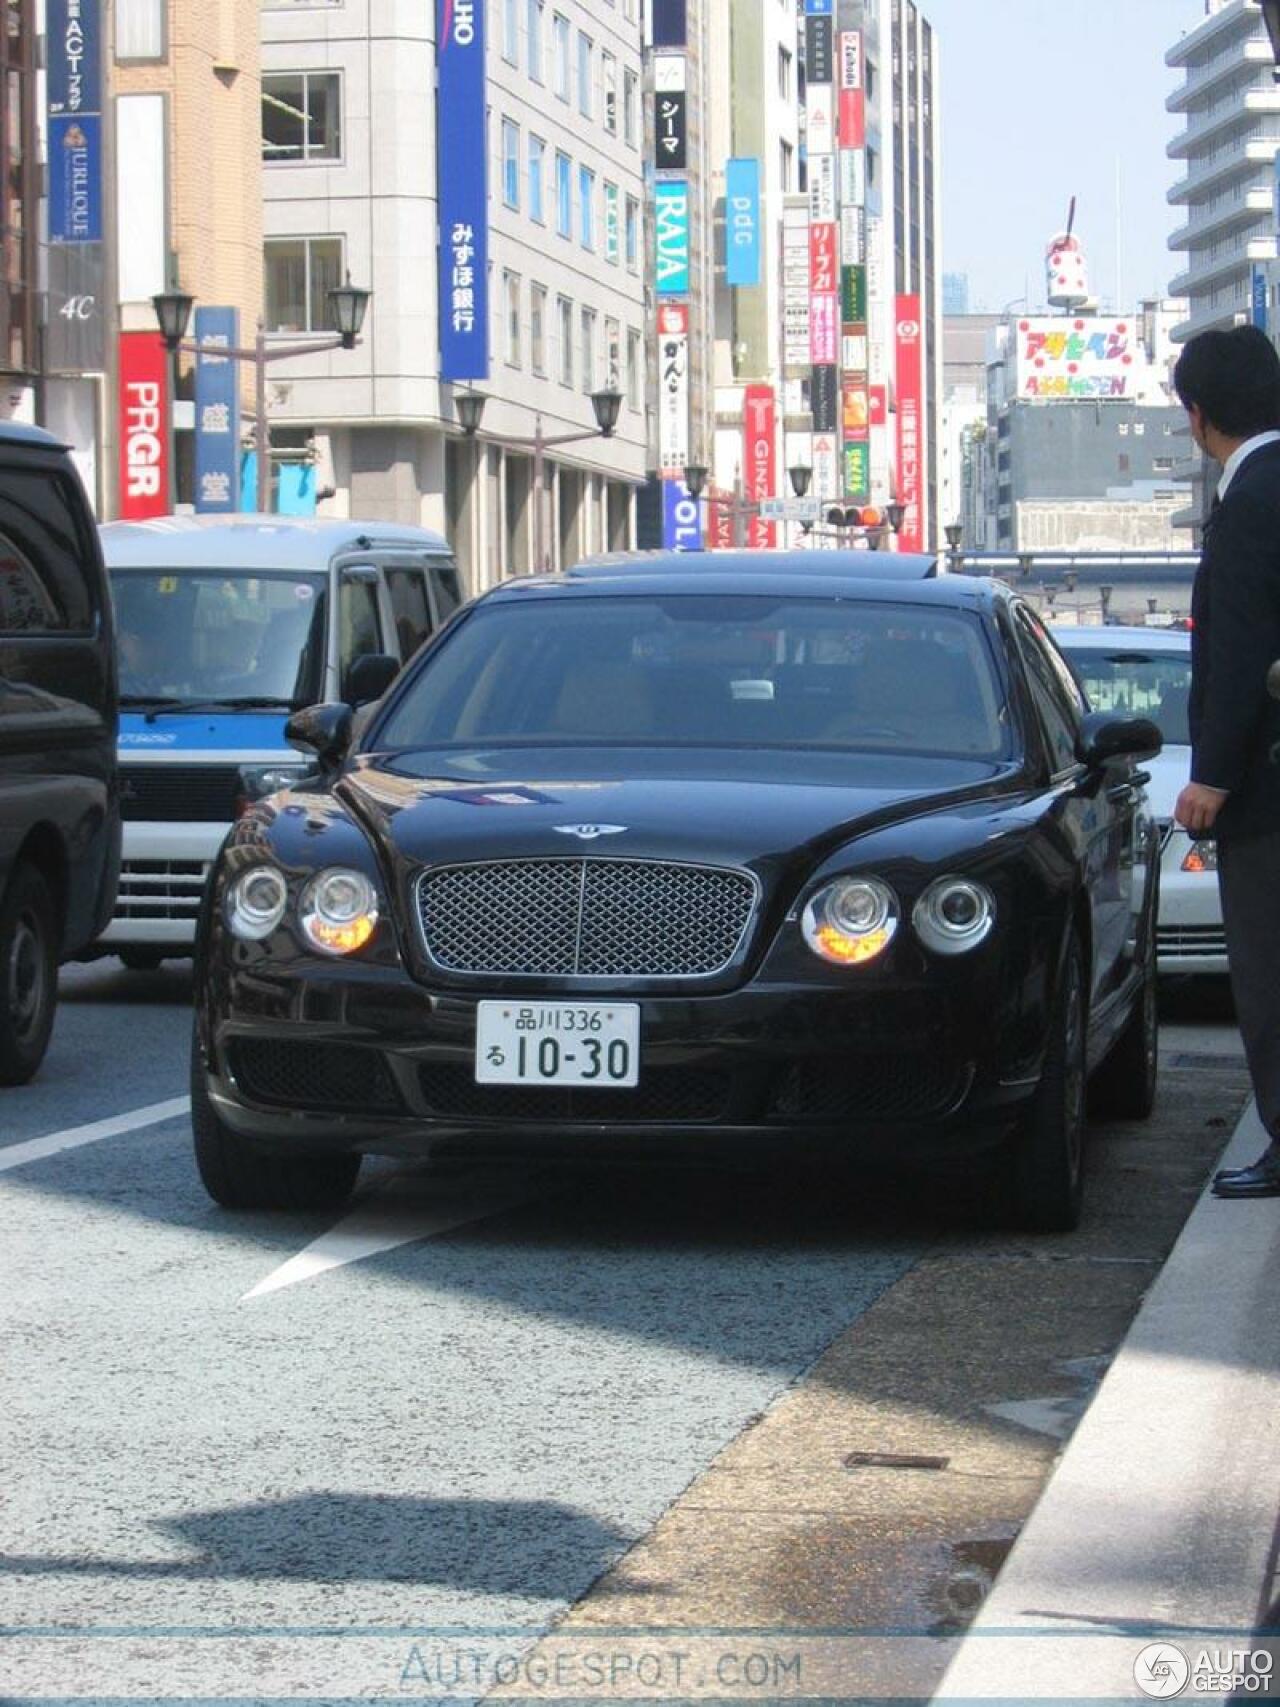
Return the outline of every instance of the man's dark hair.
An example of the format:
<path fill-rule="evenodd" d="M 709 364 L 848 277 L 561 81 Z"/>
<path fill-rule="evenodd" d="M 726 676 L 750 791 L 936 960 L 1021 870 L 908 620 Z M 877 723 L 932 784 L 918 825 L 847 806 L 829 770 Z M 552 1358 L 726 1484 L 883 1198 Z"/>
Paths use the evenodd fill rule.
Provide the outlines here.
<path fill-rule="evenodd" d="M 1206 422 L 1228 438 L 1242 439 L 1280 427 L 1280 357 L 1266 335 L 1257 327 L 1244 325 L 1227 330 L 1206 330 L 1187 341 L 1174 369 L 1173 384 L 1184 406 L 1198 405 Z"/>

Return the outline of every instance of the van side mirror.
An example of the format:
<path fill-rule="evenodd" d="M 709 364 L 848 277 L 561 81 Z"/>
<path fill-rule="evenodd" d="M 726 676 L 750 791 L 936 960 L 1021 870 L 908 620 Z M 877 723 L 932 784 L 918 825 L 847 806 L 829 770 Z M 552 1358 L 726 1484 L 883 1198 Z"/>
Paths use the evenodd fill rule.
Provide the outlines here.
<path fill-rule="evenodd" d="M 1082 724 L 1080 744 L 1080 758 L 1091 769 L 1100 769 L 1110 761 L 1122 758 L 1138 760 L 1156 756 L 1162 749 L 1163 737 L 1159 727 L 1149 719 L 1135 716 L 1119 716 L 1106 712 L 1093 712 L 1086 715 Z"/>
<path fill-rule="evenodd" d="M 380 653 L 366 653 L 356 658 L 348 669 L 344 686 L 344 698 L 352 708 L 380 699 L 398 675 L 401 667 L 399 659 L 390 654 Z"/>
<path fill-rule="evenodd" d="M 292 746 L 304 752 L 314 754 L 325 768 L 335 768 L 341 764 L 351 743 L 353 708 L 345 702 L 329 702 L 305 708 L 293 714 L 285 725 L 285 738 Z"/>

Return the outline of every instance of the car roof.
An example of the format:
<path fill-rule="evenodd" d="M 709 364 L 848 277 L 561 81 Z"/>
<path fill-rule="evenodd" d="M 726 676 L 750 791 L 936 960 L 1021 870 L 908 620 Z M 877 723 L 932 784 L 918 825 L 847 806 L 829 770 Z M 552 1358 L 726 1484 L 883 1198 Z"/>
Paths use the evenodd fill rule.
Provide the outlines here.
<path fill-rule="evenodd" d="M 21 423 L 7 421 L 0 423 L 0 446 L 17 446 L 47 450 L 64 451 L 68 448 L 64 442 L 41 428 Z"/>
<path fill-rule="evenodd" d="M 108 568 L 208 569 L 212 567 L 300 570 L 324 567 L 336 553 L 404 549 L 448 555 L 450 548 L 442 535 L 420 528 L 384 523 L 244 514 L 231 516 L 187 515 L 166 516 L 147 521 L 109 523 L 99 529 Z"/>
<path fill-rule="evenodd" d="M 540 595 L 623 595 L 700 596 L 713 595 L 797 596 L 820 599 L 851 598 L 930 604 L 954 608 L 980 608 L 1009 595 L 1003 583 L 978 577 L 934 576 L 922 579 L 918 568 L 893 570 L 894 554 L 858 552 L 831 553 L 723 552 L 707 554 L 653 552 L 616 555 L 584 562 L 563 573 L 511 579 L 484 595 L 481 602 L 509 602 Z"/>
<path fill-rule="evenodd" d="M 1082 626 L 1064 624 L 1051 626 L 1051 633 L 1063 652 L 1093 652 L 1142 651 L 1184 654 L 1190 651 L 1190 632 L 1178 628 L 1116 625 L 1094 625 Z"/>

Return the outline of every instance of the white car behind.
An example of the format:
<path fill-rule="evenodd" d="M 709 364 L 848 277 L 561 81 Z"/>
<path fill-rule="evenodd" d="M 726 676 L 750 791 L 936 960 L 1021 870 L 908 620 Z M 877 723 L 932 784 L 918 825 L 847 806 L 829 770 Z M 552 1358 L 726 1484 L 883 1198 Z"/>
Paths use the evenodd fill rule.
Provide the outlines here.
<path fill-rule="evenodd" d="M 1153 813 L 1160 822 L 1163 846 L 1158 927 L 1158 962 L 1161 975 L 1226 974 L 1227 961 L 1216 869 L 1216 843 L 1203 840 L 1195 842 L 1172 821 L 1175 802 L 1190 773 L 1188 710 L 1191 670 L 1189 633 L 1185 630 L 1111 626 L 1077 627 L 1055 626 L 1054 639 L 1073 666 L 1094 709 L 1130 712 L 1152 718 L 1165 736 L 1163 753 L 1143 766 L 1151 773 L 1148 793 Z"/>

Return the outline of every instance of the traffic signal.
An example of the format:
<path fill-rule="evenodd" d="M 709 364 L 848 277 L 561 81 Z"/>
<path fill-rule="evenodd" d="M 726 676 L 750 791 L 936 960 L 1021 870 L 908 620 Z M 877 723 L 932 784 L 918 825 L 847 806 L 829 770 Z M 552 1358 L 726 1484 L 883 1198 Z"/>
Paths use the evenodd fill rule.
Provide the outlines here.
<path fill-rule="evenodd" d="M 888 526 L 888 517 L 883 509 L 873 506 L 844 506 L 832 505 L 825 510 L 826 525 L 839 528 L 859 528 L 872 530 Z"/>

